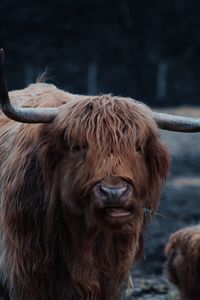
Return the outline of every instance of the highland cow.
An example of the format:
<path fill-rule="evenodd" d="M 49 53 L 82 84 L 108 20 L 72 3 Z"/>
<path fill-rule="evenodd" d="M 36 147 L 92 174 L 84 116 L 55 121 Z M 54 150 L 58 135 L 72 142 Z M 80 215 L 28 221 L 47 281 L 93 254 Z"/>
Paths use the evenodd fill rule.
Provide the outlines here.
<path fill-rule="evenodd" d="M 166 274 L 168 278 L 178 289 L 180 293 L 181 300 L 200 300 L 200 226 L 193 226 L 179 230 L 170 236 L 169 240 L 165 248 L 165 253 L 167 260 L 165 267 Z"/>
<path fill-rule="evenodd" d="M 145 222 L 144 208 L 155 212 L 158 204 L 160 186 L 167 176 L 168 158 L 167 153 L 158 136 L 158 131 L 146 107 L 129 99 L 125 99 L 108 95 L 93 97 L 76 96 L 63 92 L 48 84 L 34 84 L 23 90 L 9 93 L 12 102 L 25 107 L 52 106 L 60 107 L 60 113 L 51 124 L 21 124 L 9 119 L 2 114 L 0 118 L 1 130 L 0 140 L 2 211 L 2 239 L 1 268 L 4 279 L 8 286 L 12 300 L 42 299 L 64 299 L 68 300 L 77 299 L 99 299 L 116 300 L 135 257 L 140 255 L 142 248 L 142 238 Z M 15 102 L 20 98 L 22 102 Z"/>
<path fill-rule="evenodd" d="M 126 282 L 129 271 L 133 263 L 142 253 L 143 236 L 146 220 L 145 211 L 155 212 L 158 205 L 160 188 L 167 175 L 168 167 L 168 154 L 160 140 L 157 125 L 166 129 L 183 131 L 183 119 L 178 122 L 173 118 L 173 129 L 169 117 L 151 112 L 149 108 L 131 99 L 108 95 L 94 96 L 73 95 L 58 89 L 52 85 L 42 83 L 34 84 L 23 90 L 8 93 L 5 76 L 3 51 L 1 49 L 0 94 L 1 107 L 4 114 L 0 114 L 0 163 L 1 201 L 1 251 L 0 268 L 2 276 L 2 283 L 7 291 L 9 300 L 66 300 L 117 300 Z M 184 129 L 190 131 L 192 126 L 187 123 Z"/>

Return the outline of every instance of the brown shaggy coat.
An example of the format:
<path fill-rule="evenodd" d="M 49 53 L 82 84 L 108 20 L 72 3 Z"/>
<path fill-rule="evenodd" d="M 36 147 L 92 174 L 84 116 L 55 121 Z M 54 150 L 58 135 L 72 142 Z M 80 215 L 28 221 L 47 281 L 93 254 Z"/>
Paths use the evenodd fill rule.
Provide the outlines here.
<path fill-rule="evenodd" d="M 178 231 L 171 235 L 165 249 L 165 253 L 167 258 L 166 267 L 166 273 L 170 281 L 178 288 L 180 292 L 181 300 L 200 300 L 200 227 L 198 226 L 191 227 L 185 228 Z"/>
<path fill-rule="evenodd" d="M 49 84 L 34 84 L 23 90 L 10 93 L 11 101 L 21 107 L 60 107 L 59 114 L 53 122 L 48 124 L 20 124 L 0 114 L 0 163 L 1 201 L 1 272 L 11 300 L 78 300 L 117 300 L 133 262 L 142 252 L 144 226 L 146 222 L 144 210 L 155 211 L 158 205 L 160 188 L 167 175 L 168 165 L 168 155 L 160 140 L 157 127 L 147 107 L 131 99 L 104 95 L 94 97 L 74 95 L 64 92 Z M 133 195 L 128 203 L 132 215 L 127 221 L 119 220 L 113 223 L 110 218 L 106 223 L 103 212 L 101 219 L 97 213 L 98 208 L 93 195 L 93 186 L 102 181 L 109 183 L 122 179 L 133 187 Z"/>

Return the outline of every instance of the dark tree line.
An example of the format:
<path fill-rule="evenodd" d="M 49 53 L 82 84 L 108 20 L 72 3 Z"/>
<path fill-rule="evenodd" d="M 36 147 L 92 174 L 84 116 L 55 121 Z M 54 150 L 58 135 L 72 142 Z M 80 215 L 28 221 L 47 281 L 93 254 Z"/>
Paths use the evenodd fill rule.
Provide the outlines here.
<path fill-rule="evenodd" d="M 10 89 L 20 88 L 37 79 L 35 78 L 48 67 L 49 81 L 72 92 L 79 93 L 105 93 L 110 92 L 139 99 L 151 105 L 168 105 L 189 103 L 200 104 L 200 90 L 199 86 L 200 76 L 200 62 L 199 58 L 200 48 L 200 0 L 170 0 L 166 1 L 154 0 L 64 0 L 50 1 L 6 0 L 0 0 L 0 46 L 6 49 L 7 66 Z"/>

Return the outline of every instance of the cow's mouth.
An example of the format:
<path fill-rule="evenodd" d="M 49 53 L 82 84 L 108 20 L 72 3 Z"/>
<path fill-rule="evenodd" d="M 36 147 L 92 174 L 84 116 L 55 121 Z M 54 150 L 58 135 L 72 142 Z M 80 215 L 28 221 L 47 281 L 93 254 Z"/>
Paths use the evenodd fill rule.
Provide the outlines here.
<path fill-rule="evenodd" d="M 127 217 L 131 215 L 131 211 L 120 207 L 106 207 L 105 210 L 106 214 L 110 217 L 115 218 L 120 218 Z"/>

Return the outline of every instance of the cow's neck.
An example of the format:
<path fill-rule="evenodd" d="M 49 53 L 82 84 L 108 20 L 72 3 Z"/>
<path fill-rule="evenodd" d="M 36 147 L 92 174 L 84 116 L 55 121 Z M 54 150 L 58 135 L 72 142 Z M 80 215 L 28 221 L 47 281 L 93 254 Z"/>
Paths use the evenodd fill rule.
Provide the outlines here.
<path fill-rule="evenodd" d="M 68 250 L 68 262 L 67 264 L 70 269 L 72 288 L 79 291 L 80 295 L 84 295 L 80 298 L 85 299 L 85 294 L 93 295 L 92 299 L 99 300 L 99 299 L 112 300 L 116 299 L 120 289 L 119 283 L 124 281 L 126 278 L 126 274 L 132 263 L 133 259 L 134 251 L 132 251 L 131 247 L 134 243 L 132 237 L 132 244 L 130 241 L 130 236 L 126 236 L 118 234 L 114 234 L 111 230 L 101 230 L 96 227 L 92 227 L 88 228 L 83 217 L 77 216 L 79 217 L 69 217 L 68 224 L 69 235 L 70 237 Z M 121 263 L 123 257 L 123 267 Z M 123 271 L 120 269 L 124 268 Z"/>

